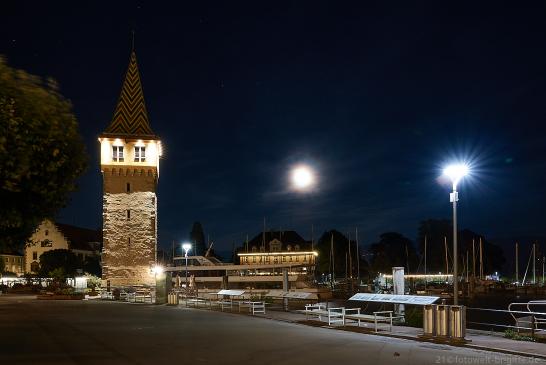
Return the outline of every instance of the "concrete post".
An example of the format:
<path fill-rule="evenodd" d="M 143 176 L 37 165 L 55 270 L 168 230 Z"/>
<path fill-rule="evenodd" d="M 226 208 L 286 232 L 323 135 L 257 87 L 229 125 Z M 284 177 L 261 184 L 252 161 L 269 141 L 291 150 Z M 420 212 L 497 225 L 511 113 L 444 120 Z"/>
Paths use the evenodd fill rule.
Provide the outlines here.
<path fill-rule="evenodd" d="M 288 273 L 288 269 L 287 268 L 283 268 L 282 270 L 283 284 L 283 292 L 288 292 L 290 288 L 289 285 Z M 287 311 L 289 310 L 288 305 L 288 298 L 283 298 L 283 308 L 286 312 Z"/>
<path fill-rule="evenodd" d="M 167 294 L 171 291 L 172 287 L 172 274 L 169 272 L 163 272 L 155 275 L 155 280 L 156 284 L 155 291 L 155 304 L 163 304 L 167 303 Z"/>
<path fill-rule="evenodd" d="M 398 295 L 405 295 L 404 282 L 404 267 L 392 267 L 393 277 L 393 294 Z M 398 304 L 394 306 L 396 315 L 404 316 L 405 308 L 403 304 Z"/>

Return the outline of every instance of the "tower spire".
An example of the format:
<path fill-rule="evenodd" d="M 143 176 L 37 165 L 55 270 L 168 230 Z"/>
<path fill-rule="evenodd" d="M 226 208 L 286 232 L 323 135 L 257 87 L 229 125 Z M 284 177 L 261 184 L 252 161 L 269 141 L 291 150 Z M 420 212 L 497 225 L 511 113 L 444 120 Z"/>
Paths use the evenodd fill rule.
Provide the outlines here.
<path fill-rule="evenodd" d="M 129 64 L 123 84 L 120 96 L 111 122 L 102 135 L 120 136 L 121 137 L 127 136 L 146 137 L 155 138 L 155 135 L 150 127 L 137 62 L 136 54 L 134 49 L 131 52 Z M 134 39 L 133 41 L 133 48 L 134 48 Z"/>

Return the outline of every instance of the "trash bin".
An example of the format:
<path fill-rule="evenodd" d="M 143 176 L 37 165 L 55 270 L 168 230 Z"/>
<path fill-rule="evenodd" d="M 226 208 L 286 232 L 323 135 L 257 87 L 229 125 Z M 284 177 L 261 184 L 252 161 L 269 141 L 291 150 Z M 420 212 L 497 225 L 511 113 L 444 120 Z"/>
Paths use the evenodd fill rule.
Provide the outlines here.
<path fill-rule="evenodd" d="M 175 293 L 171 293 L 169 294 L 168 295 L 168 304 L 171 305 L 178 305 L 178 295 Z"/>
<path fill-rule="evenodd" d="M 449 333 L 449 323 L 448 319 L 449 305 L 437 305 L 435 313 L 435 336 L 440 337 L 448 337 Z"/>
<path fill-rule="evenodd" d="M 435 323 L 435 319 L 436 305 L 428 304 L 430 305 L 424 305 L 423 310 L 423 326 L 424 336 L 432 336 L 434 335 Z"/>
<path fill-rule="evenodd" d="M 452 340 L 456 341 L 460 340 L 464 340 L 466 333 L 466 306 L 452 305 L 449 308 L 449 323 L 450 321 L 449 329 L 449 333 Z"/>

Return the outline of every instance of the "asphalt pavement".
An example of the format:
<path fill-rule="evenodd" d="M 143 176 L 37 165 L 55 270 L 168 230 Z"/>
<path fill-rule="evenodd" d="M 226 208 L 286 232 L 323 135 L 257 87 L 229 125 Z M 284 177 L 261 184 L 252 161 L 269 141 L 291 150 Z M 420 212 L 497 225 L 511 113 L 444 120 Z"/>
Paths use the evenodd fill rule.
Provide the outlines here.
<path fill-rule="evenodd" d="M 236 314 L 186 308 L 101 301 L 40 301 L 28 296 L 2 295 L 0 299 L 0 364 L 273 364 L 277 365 L 290 364 L 374 364 L 531 364 L 546 363 L 541 360 L 472 349 L 341 331 Z"/>

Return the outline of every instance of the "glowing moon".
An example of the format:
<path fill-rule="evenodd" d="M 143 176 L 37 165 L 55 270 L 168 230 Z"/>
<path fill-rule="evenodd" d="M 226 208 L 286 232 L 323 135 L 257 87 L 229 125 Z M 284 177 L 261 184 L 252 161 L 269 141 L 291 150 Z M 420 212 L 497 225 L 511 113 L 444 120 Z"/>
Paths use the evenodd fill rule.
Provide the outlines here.
<path fill-rule="evenodd" d="M 298 166 L 292 170 L 292 183 L 295 188 L 299 190 L 303 190 L 312 186 L 315 180 L 313 171 L 307 166 Z"/>

